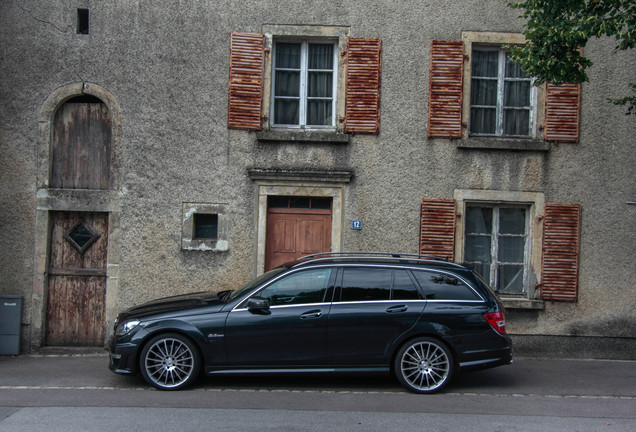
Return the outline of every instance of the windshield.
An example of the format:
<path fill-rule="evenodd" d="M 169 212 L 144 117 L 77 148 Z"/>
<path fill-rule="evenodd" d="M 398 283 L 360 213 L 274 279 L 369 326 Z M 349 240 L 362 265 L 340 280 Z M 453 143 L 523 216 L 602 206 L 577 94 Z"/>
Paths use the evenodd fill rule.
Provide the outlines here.
<path fill-rule="evenodd" d="M 228 299 L 230 301 L 240 297 L 260 285 L 264 282 L 276 276 L 281 273 L 287 269 L 286 267 L 280 267 L 271 270 L 259 276 L 247 284 L 231 293 Z"/>

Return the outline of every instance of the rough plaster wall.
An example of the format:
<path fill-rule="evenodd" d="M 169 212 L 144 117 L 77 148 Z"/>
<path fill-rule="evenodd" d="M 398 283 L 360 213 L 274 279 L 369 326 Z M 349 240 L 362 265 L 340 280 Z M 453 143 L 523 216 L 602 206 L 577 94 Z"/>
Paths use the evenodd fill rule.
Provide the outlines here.
<path fill-rule="evenodd" d="M 0 238 L 0 293 L 23 293 L 28 303 L 32 284 L 37 116 L 43 103 L 58 86 L 85 81 L 101 85 L 116 98 L 122 110 L 119 308 L 162 295 L 232 287 L 249 279 L 254 273 L 256 234 L 256 189 L 245 170 L 252 167 L 350 168 L 356 173 L 345 194 L 344 250 L 418 251 L 419 202 L 422 197 L 452 197 L 454 189 L 487 189 L 544 192 L 547 201 L 580 202 L 584 208 L 579 303 L 547 303 L 545 312 L 517 311 L 509 313 L 509 330 L 520 333 L 636 336 L 636 298 L 633 285 L 636 208 L 625 203 L 636 198 L 633 143 L 635 121 L 622 115 L 622 109 L 604 102 L 607 96 L 623 94 L 636 69 L 633 54 L 611 55 L 613 41 L 592 41 L 585 50 L 596 64 L 583 91 L 582 143 L 557 145 L 547 153 L 494 151 L 458 149 L 449 140 L 427 140 L 429 49 L 431 39 L 460 39 L 462 30 L 515 32 L 521 29 L 517 11 L 507 8 L 504 0 L 406 2 L 402 1 L 162 1 L 124 0 L 105 2 L 69 1 L 2 1 L 0 17 L 0 129 L 1 233 Z M 350 26 L 352 36 L 383 38 L 381 133 L 377 136 L 355 135 L 348 145 L 298 145 L 257 143 L 254 133 L 227 129 L 227 86 L 230 31 L 260 32 L 263 24 L 313 24 Z M 229 252 L 211 253 L 180 250 L 182 202 L 229 203 Z M 76 7 L 90 8 L 90 35 L 75 35 Z M 348 230 L 350 219 L 363 219 L 363 231 Z"/>

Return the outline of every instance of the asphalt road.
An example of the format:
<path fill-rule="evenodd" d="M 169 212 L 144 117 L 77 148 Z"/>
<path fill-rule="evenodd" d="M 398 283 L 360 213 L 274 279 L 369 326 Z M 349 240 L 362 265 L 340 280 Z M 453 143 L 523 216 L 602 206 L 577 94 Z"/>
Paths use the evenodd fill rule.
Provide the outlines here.
<path fill-rule="evenodd" d="M 459 375 L 443 393 L 434 395 L 415 395 L 404 391 L 394 379 L 384 376 L 251 376 L 206 378 L 189 390 L 177 392 L 161 392 L 148 387 L 140 378 L 114 375 L 107 368 L 108 357 L 104 354 L 79 355 L 0 357 L 0 432 L 39 431 L 150 431 L 177 430 L 252 431 L 391 431 L 395 430 L 468 431 L 632 431 L 636 430 L 636 362 L 516 358 L 514 365 Z"/>

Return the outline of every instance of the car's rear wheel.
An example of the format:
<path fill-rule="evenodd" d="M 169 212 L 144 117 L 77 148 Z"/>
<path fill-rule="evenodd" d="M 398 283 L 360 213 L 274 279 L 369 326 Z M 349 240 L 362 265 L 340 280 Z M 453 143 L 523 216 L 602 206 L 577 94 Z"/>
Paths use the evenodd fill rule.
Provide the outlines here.
<path fill-rule="evenodd" d="M 440 390 L 448 384 L 454 371 L 454 364 L 451 352 L 443 343 L 435 339 L 426 337 L 420 337 L 407 342 L 398 352 L 395 359 L 394 368 L 397 377 L 401 384 L 412 392 L 421 393 L 433 393 Z"/>
<path fill-rule="evenodd" d="M 179 334 L 168 333 L 157 336 L 149 340 L 143 348 L 140 359 L 140 369 L 144 378 L 148 383 L 161 390 L 176 390 L 181 389 L 191 384 L 197 379 L 201 365 L 200 356 L 196 347 L 189 339 Z"/>

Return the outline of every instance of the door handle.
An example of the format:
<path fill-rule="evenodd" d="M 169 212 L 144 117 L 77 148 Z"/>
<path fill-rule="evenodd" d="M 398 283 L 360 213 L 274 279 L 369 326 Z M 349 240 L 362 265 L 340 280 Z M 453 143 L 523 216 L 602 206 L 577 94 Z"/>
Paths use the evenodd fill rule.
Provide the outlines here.
<path fill-rule="evenodd" d="M 300 318 L 303 319 L 312 319 L 319 318 L 322 316 L 322 312 L 319 310 L 313 310 L 315 311 L 311 311 L 301 314 Z"/>
<path fill-rule="evenodd" d="M 405 305 L 398 305 L 387 308 L 386 311 L 388 313 L 402 313 L 407 311 L 408 309 L 409 308 Z"/>

